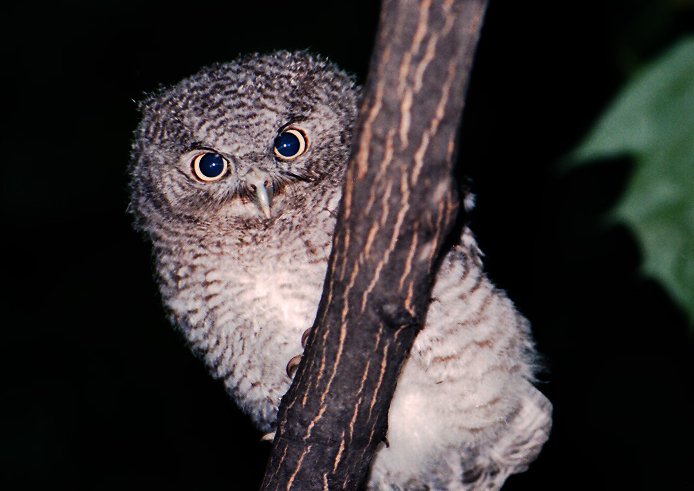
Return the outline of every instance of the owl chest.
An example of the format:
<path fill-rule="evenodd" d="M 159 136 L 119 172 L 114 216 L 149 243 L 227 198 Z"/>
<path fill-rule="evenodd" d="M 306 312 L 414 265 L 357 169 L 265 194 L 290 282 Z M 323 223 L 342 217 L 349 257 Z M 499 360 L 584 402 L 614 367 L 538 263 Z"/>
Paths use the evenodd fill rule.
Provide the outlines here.
<path fill-rule="evenodd" d="M 317 268 L 303 267 L 298 268 L 287 264 L 269 262 L 261 266 L 246 270 L 238 276 L 240 290 L 236 302 L 244 309 L 244 317 L 260 329 L 271 328 L 295 331 L 302 328 L 307 329 L 312 322 L 319 299 L 322 283 L 321 271 Z"/>
<path fill-rule="evenodd" d="M 216 241 L 187 240 L 174 247 L 162 248 L 158 263 L 163 297 L 174 318 L 195 350 L 203 356 L 206 364 L 214 376 L 223 379 L 228 391 L 261 428 L 269 428 L 274 420 L 276 409 L 291 380 L 285 372 L 289 360 L 302 352 L 301 339 L 303 332 L 312 326 L 320 299 L 331 244 L 330 227 L 307 226 L 299 229 L 267 230 L 262 237 L 252 230 L 240 238 L 228 236 Z"/>
<path fill-rule="evenodd" d="M 286 366 L 290 359 L 302 352 L 301 341 L 302 334 L 313 324 L 322 289 L 326 265 L 326 260 L 308 261 L 299 248 L 293 248 L 286 245 L 281 253 L 271 249 L 266 249 L 254 258 L 230 262 L 226 271 L 229 278 L 233 277 L 226 302 L 232 306 L 232 315 L 217 317 L 215 324 L 215 335 L 228 349 L 228 361 L 219 372 L 233 395 L 242 407 L 246 408 L 261 428 L 268 428 L 274 420 L 276 409 L 291 380 L 286 373 Z"/>
<path fill-rule="evenodd" d="M 198 300 L 201 308 L 211 313 L 214 319 L 215 329 L 229 339 L 235 339 L 243 343 L 243 351 L 255 350 L 258 361 L 268 354 L 277 354 L 275 350 L 267 351 L 267 345 L 274 346 L 291 358 L 300 347 L 301 334 L 312 325 L 320 298 L 329 251 L 328 242 L 319 247 L 309 247 L 301 237 L 286 237 L 260 246 L 237 247 L 221 258 L 214 269 L 208 272 L 203 280 L 207 290 Z"/>

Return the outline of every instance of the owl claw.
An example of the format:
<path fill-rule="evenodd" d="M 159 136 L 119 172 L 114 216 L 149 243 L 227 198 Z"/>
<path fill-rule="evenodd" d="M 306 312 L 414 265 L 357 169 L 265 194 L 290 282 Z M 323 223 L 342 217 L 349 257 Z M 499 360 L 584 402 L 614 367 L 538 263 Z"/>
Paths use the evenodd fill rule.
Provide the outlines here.
<path fill-rule="evenodd" d="M 272 442 L 274 439 L 275 433 L 277 432 L 273 431 L 265 434 L 261 437 L 261 441 L 267 441 Z"/>
<path fill-rule="evenodd" d="M 290 359 L 286 367 L 286 372 L 289 378 L 294 378 L 293 377 L 302 358 L 302 355 L 296 355 Z M 301 344 L 302 348 L 305 348 L 307 339 L 310 332 L 310 328 L 304 331 L 301 338 Z"/>
<path fill-rule="evenodd" d="M 294 378 L 293 377 L 300 362 L 302 357 L 302 355 L 296 355 L 290 359 L 286 367 L 286 372 L 289 377 L 290 378 Z"/>

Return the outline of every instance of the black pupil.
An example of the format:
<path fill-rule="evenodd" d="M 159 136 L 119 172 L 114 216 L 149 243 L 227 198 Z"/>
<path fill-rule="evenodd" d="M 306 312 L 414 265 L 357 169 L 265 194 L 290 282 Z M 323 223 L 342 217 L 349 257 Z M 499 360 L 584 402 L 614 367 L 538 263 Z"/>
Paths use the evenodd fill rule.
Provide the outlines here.
<path fill-rule="evenodd" d="M 224 169 L 224 161 L 222 157 L 218 154 L 214 153 L 207 153 L 201 157 L 199 164 L 199 168 L 201 173 L 208 178 L 212 178 L 220 176 Z"/>
<path fill-rule="evenodd" d="M 277 136 L 274 143 L 275 144 L 275 148 L 279 154 L 285 157 L 293 157 L 298 153 L 300 149 L 301 143 L 299 139 L 294 133 L 284 132 Z"/>

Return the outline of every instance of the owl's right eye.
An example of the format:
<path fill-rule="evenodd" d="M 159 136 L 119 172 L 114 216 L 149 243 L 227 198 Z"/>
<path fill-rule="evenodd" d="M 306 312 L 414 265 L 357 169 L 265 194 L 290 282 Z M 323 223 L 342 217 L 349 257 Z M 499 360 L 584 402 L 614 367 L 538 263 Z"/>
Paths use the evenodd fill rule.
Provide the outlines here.
<path fill-rule="evenodd" d="M 204 182 L 214 182 L 224 177 L 228 168 L 228 161 L 219 154 L 211 152 L 207 152 L 198 155 L 193 158 L 192 165 L 195 176 L 200 180 Z"/>

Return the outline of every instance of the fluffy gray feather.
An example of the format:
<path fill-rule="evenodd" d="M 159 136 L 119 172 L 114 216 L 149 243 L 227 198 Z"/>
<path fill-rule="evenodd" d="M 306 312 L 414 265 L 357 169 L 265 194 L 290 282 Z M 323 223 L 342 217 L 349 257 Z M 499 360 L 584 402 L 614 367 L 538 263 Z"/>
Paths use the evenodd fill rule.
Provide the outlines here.
<path fill-rule="evenodd" d="M 322 58 L 302 52 L 279 52 L 268 55 L 250 55 L 231 63 L 215 65 L 149 98 L 142 105 L 143 117 L 135 135 L 130 172 L 132 204 L 136 224 L 152 241 L 159 287 L 169 315 L 215 377 L 221 379 L 230 395 L 263 431 L 272 431 L 280 399 L 291 383 L 286 364 L 302 352 L 301 335 L 312 325 L 320 298 L 360 94 L 352 78 Z M 533 385 L 535 355 L 528 324 L 504 293 L 486 278 L 473 234 L 466 227 L 459 243 L 448 253 L 437 275 L 427 320 L 404 367 L 389 412 L 388 446 L 380 447 L 373 462 L 369 486 L 373 490 L 460 490 L 499 489 L 508 475 L 522 471 L 536 457 L 550 432 L 551 404 Z"/>

